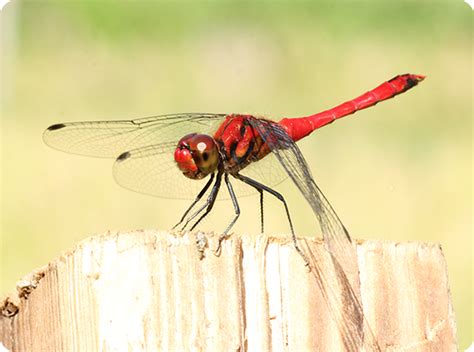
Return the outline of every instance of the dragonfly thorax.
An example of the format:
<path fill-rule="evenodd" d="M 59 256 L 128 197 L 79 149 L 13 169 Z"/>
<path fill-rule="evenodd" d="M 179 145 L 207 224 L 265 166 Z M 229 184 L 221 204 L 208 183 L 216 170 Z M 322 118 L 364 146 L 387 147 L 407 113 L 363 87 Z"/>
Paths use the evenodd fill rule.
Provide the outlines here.
<path fill-rule="evenodd" d="M 216 170 L 219 163 L 219 157 L 218 148 L 214 139 L 210 135 L 192 133 L 187 135 L 180 139 L 174 154 L 174 158 L 178 167 L 186 177 L 193 179 L 201 179 L 212 173 Z"/>

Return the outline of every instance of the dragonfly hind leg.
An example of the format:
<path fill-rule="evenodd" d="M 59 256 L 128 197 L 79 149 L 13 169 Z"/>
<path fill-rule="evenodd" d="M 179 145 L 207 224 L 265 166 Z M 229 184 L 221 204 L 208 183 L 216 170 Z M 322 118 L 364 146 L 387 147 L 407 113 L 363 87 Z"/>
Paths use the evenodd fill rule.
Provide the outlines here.
<path fill-rule="evenodd" d="M 261 216 L 263 222 L 263 191 L 267 192 L 274 196 L 283 203 L 286 212 L 287 218 L 289 223 L 292 236 L 292 240 L 295 248 L 302 257 L 305 262 L 306 266 L 310 267 L 309 266 L 309 262 L 306 256 L 303 252 L 299 246 L 294 230 L 293 224 L 290 216 L 289 209 L 285 200 L 283 196 L 278 192 L 269 187 L 264 185 L 259 182 L 247 177 L 240 174 L 233 174 L 234 177 L 247 184 L 257 189 L 258 190 L 262 191 L 261 196 Z M 262 231 L 263 229 L 263 223 L 262 225 Z"/>

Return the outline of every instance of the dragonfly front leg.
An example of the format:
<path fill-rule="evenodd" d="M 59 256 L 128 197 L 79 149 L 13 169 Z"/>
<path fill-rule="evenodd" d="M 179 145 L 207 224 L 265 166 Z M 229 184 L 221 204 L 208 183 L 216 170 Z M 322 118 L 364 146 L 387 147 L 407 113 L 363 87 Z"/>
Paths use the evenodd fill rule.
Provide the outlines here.
<path fill-rule="evenodd" d="M 182 216 L 179 222 L 175 225 L 174 225 L 172 229 L 174 229 L 182 223 L 188 214 L 199 201 L 207 191 L 212 183 L 214 179 L 215 174 L 213 172 L 209 180 L 199 193 L 195 199 L 187 209 L 183 215 Z M 204 207 L 198 212 L 198 213 L 204 209 Z M 186 226 L 189 221 L 188 221 L 185 226 Z"/>
<path fill-rule="evenodd" d="M 191 221 L 198 215 L 207 207 L 207 208 L 204 214 L 191 226 L 190 231 L 194 229 L 203 219 L 203 218 L 207 216 L 212 209 L 214 204 L 217 197 L 218 192 L 220 188 L 222 177 L 222 171 L 218 171 L 214 185 L 207 199 L 205 204 L 192 215 L 188 218 L 184 227 L 186 227 L 190 221 Z"/>

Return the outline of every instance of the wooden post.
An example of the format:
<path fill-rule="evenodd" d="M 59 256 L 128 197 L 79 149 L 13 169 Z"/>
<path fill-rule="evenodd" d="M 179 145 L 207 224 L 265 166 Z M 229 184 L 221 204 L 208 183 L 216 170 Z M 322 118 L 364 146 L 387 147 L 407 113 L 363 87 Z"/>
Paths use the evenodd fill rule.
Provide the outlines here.
<path fill-rule="evenodd" d="M 270 351 L 333 351 L 338 333 L 312 276 L 288 239 L 262 236 L 232 236 L 223 243 L 221 255 L 215 257 L 216 236 L 209 234 L 186 234 L 182 236 L 152 231 L 139 231 L 128 233 L 112 233 L 87 239 L 43 268 L 36 271 L 18 284 L 18 293 L 3 300 L 0 321 L 0 340 L 9 351 Z M 439 245 L 420 243 L 398 243 L 367 241 L 358 244 L 361 295 L 364 313 L 382 350 L 395 351 L 457 351 L 455 319 L 450 299 L 445 260 Z M 321 241 L 306 237 L 307 246 L 322 246 Z"/>

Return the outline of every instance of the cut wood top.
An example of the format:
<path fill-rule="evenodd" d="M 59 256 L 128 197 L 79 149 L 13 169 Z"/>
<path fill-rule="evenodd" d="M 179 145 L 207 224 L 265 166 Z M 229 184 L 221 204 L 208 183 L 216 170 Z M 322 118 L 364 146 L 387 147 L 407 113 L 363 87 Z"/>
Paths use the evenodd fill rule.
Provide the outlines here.
<path fill-rule="evenodd" d="M 249 236 L 231 236 L 224 242 L 220 256 L 214 255 L 218 237 L 208 233 L 178 234 L 155 231 L 137 231 L 124 233 L 109 233 L 89 238 L 79 243 L 73 250 L 65 252 L 46 266 L 33 272 L 18 284 L 18 293 L 3 300 L 0 322 L 0 341 L 12 351 L 57 350 L 95 351 L 148 350 L 178 351 L 255 350 L 294 351 L 335 350 L 341 347 L 339 331 L 315 280 L 287 237 Z M 450 297 L 445 260 L 439 245 L 414 242 L 399 243 L 375 241 L 358 241 L 357 248 L 360 277 L 360 291 L 364 313 L 373 334 L 383 351 L 456 351 L 456 327 Z M 321 240 L 305 237 L 300 243 L 317 255 L 324 250 Z"/>

